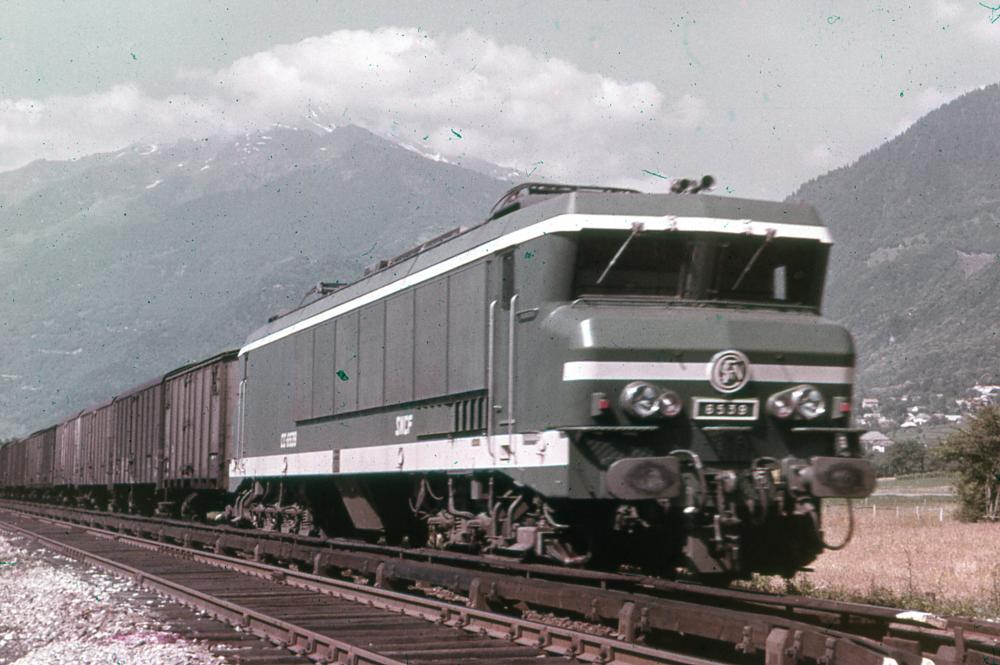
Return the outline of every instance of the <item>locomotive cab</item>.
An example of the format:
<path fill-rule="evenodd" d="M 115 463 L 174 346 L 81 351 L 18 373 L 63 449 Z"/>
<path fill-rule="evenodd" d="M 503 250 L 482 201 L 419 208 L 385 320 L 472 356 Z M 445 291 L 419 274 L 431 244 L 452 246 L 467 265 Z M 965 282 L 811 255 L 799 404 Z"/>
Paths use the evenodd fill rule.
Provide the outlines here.
<path fill-rule="evenodd" d="M 547 257 L 569 275 L 540 277 L 528 259 L 518 263 L 518 279 L 548 285 L 539 302 L 538 324 L 520 324 L 517 373 L 534 377 L 522 382 L 518 408 L 521 427 L 563 432 L 572 440 L 569 470 L 563 475 L 528 473 L 521 478 L 545 494 L 570 515 L 609 503 L 577 523 L 605 519 L 617 533 L 589 534 L 588 542 L 628 543 L 627 533 L 647 551 L 651 545 L 642 533 L 663 544 L 665 561 L 675 556 L 703 577 L 729 578 L 754 572 L 792 574 L 823 550 L 820 498 L 868 496 L 874 487 L 874 472 L 860 456 L 859 431 L 850 426 L 854 354 L 851 337 L 842 327 L 820 318 L 820 303 L 829 248 L 826 230 L 814 225 L 726 223 L 731 228 L 663 219 L 631 223 L 629 228 L 601 228 L 603 220 L 574 232 L 541 238 L 518 249 L 517 257 Z"/>

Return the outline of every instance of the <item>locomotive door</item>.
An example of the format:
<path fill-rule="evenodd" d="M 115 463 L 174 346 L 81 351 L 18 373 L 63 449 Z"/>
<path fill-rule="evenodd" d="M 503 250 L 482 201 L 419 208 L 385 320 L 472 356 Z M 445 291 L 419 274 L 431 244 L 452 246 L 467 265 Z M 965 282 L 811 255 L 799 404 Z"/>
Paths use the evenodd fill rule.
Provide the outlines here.
<path fill-rule="evenodd" d="M 510 460 L 512 443 L 510 435 L 515 431 L 516 415 L 514 408 L 515 401 L 516 372 L 511 369 L 514 364 L 516 339 L 514 326 L 517 297 L 515 290 L 514 269 L 514 252 L 511 250 L 498 255 L 491 265 L 488 312 L 487 385 L 488 395 L 487 432 L 491 439 L 491 450 L 499 461 Z"/>

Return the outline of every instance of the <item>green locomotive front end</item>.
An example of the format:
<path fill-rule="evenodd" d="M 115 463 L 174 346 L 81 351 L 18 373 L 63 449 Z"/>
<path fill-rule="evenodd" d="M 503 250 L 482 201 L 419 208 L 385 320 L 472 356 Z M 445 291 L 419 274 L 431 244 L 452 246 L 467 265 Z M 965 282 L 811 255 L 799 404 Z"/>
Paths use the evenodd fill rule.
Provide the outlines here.
<path fill-rule="evenodd" d="M 719 223 L 717 219 L 632 217 L 629 230 L 608 228 L 595 215 L 589 228 L 547 235 L 517 248 L 517 271 L 544 273 L 520 282 L 535 284 L 535 293 L 520 291 L 515 306 L 516 421 L 521 430 L 559 431 L 568 441 L 566 467 L 523 469 L 516 477 L 558 507 L 562 521 L 576 526 L 576 547 L 601 558 L 621 558 L 622 551 L 634 551 L 636 562 L 670 567 L 681 562 L 704 577 L 728 578 L 753 572 L 791 574 L 813 560 L 824 547 L 820 499 L 866 497 L 874 487 L 873 469 L 860 456 L 859 431 L 850 426 L 855 351 L 847 330 L 819 316 L 830 238 L 809 207 L 755 204 L 758 220 Z M 781 213 L 782 222 L 766 218 Z"/>

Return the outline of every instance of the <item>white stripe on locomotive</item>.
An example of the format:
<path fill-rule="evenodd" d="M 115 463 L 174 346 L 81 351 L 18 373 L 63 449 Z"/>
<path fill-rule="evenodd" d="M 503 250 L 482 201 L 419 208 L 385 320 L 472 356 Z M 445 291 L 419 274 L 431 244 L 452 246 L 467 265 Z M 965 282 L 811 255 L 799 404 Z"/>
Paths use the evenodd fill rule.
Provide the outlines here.
<path fill-rule="evenodd" d="M 459 437 L 407 443 L 338 449 L 336 457 L 333 450 L 249 457 L 231 460 L 229 474 L 231 478 L 316 475 L 398 472 L 456 471 L 567 466 L 569 462 L 569 438 L 561 432 L 552 430 L 535 433 L 470 437 Z"/>
<path fill-rule="evenodd" d="M 288 326 L 247 344 L 240 350 L 239 355 L 244 354 L 418 284 L 427 281 L 499 251 L 548 234 L 560 232 L 578 232 L 585 229 L 614 230 L 629 230 L 635 222 L 641 222 L 647 231 L 675 230 L 680 231 L 726 233 L 740 235 L 764 236 L 773 231 L 776 237 L 815 240 L 825 244 L 833 243 L 826 227 L 727 219 L 665 216 L 661 217 L 569 214 L 562 214 L 510 233 L 442 261 L 427 268 Z"/>
<path fill-rule="evenodd" d="M 571 361 L 564 364 L 563 381 L 599 380 L 613 380 L 708 381 L 707 362 L 647 362 L 603 361 Z M 770 364 L 750 364 L 750 380 L 762 382 L 795 383 L 852 384 L 854 377 L 854 368 L 847 366 L 825 366 Z"/>

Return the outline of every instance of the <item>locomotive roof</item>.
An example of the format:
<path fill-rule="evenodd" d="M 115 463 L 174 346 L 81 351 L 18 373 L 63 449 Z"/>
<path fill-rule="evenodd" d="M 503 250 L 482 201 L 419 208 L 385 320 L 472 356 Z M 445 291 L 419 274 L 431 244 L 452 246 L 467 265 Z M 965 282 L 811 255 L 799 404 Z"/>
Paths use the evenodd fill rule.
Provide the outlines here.
<path fill-rule="evenodd" d="M 592 221 L 597 228 L 618 228 L 606 224 L 614 219 L 626 231 L 632 222 L 657 222 L 664 228 L 764 235 L 768 230 L 779 228 L 778 237 L 802 237 L 830 243 L 829 235 L 814 208 L 803 203 L 775 202 L 698 194 L 645 194 L 627 190 L 571 189 L 567 192 L 542 196 L 537 203 L 525 202 L 518 208 L 467 229 L 456 230 L 390 260 L 380 263 L 378 269 L 329 295 L 275 319 L 250 334 L 241 354 L 327 320 L 341 311 L 361 306 L 395 291 L 431 278 L 435 272 L 443 272 L 501 249 L 547 233 L 577 230 L 581 224 L 589 226 Z"/>

